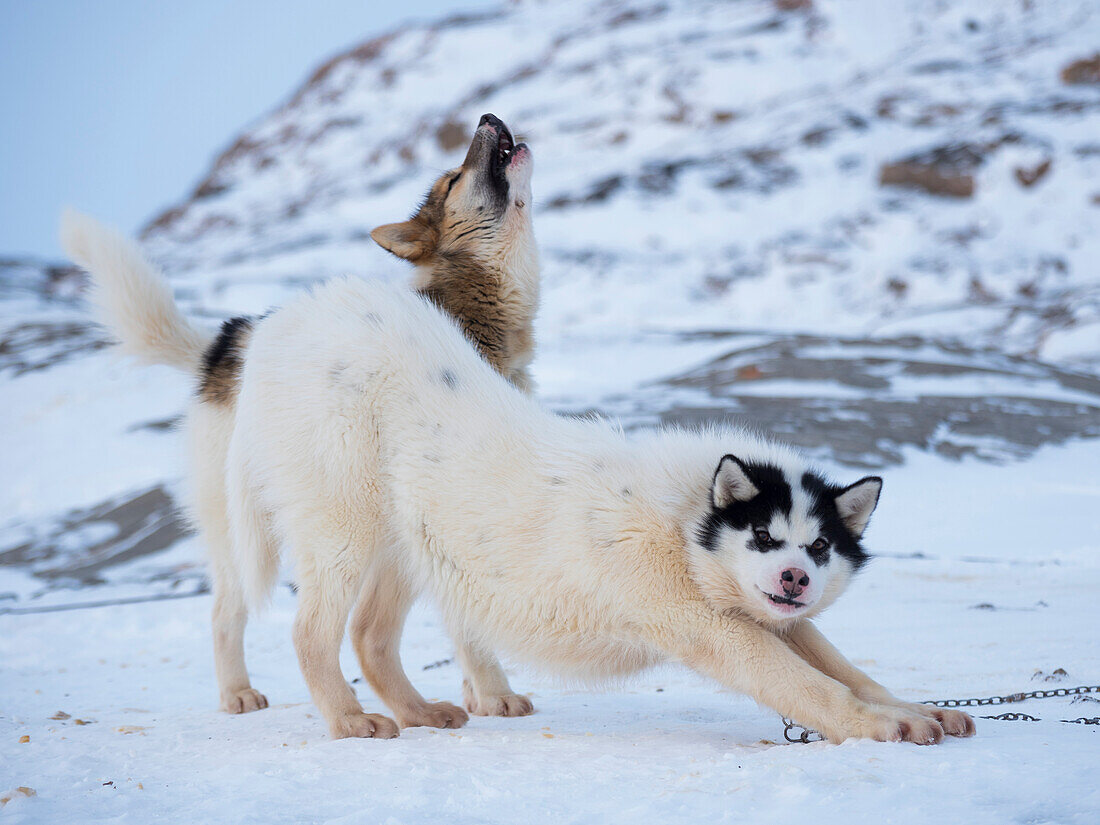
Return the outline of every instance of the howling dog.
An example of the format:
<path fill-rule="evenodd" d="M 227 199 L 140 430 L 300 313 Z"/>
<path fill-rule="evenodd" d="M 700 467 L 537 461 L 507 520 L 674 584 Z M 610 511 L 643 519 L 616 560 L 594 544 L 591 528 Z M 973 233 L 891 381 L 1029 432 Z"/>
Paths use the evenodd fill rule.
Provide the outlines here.
<path fill-rule="evenodd" d="M 71 257 L 93 273 L 92 298 L 100 321 L 114 332 L 123 350 L 145 361 L 173 365 L 197 376 L 200 387 L 186 419 L 190 458 L 191 517 L 209 549 L 214 594 L 213 627 L 216 670 L 222 707 L 232 714 L 266 708 L 268 699 L 251 687 L 244 659 L 243 638 L 248 613 L 231 539 L 226 479 L 228 450 L 234 422 L 239 378 L 257 321 L 248 317 L 229 318 L 215 338 L 186 324 L 176 308 L 169 288 L 130 243 L 88 218 L 69 212 L 63 219 L 62 240 Z M 530 209 L 533 160 L 526 143 L 516 144 L 506 124 L 493 114 L 482 115 L 463 164 L 438 176 L 419 209 L 408 221 L 376 227 L 371 236 L 384 248 L 416 265 L 413 288 L 458 320 L 468 339 L 499 373 L 526 393 L 534 388 L 527 368 L 534 355 L 533 322 L 539 300 L 539 262 Z M 474 693 L 467 678 L 463 686 L 469 709 L 477 714 L 524 715 L 533 711 L 529 698 L 511 693 L 497 660 L 487 653 L 471 652 L 467 658 L 479 668 L 481 683 L 495 678 L 493 696 Z M 425 721 L 414 713 L 398 714 L 403 724 L 463 725 L 467 714 L 454 708 L 450 715 L 436 713 Z M 372 591 L 363 589 L 364 598 L 374 603 Z M 369 616 L 372 609 L 365 607 L 356 615 Z"/>
<path fill-rule="evenodd" d="M 245 601 L 259 607 L 275 585 L 282 547 L 295 556 L 299 592 L 293 635 L 302 673 L 333 737 L 393 737 L 402 725 L 460 726 L 468 715 L 454 704 L 426 702 L 410 683 L 397 656 L 403 621 L 415 597 L 427 592 L 438 604 L 463 669 L 465 703 L 473 713 L 511 715 L 530 712 L 530 704 L 512 691 L 494 655 L 496 650 L 563 675 L 595 678 L 627 675 L 665 661 L 678 661 L 836 740 L 858 737 L 929 744 L 975 732 L 966 713 L 903 702 L 848 662 L 815 628 L 811 618 L 835 601 L 867 558 L 860 541 L 880 495 L 881 479 L 869 476 L 843 487 L 829 481 L 791 450 L 737 429 L 661 430 L 630 436 L 603 420 L 562 418 L 546 411 L 481 359 L 457 320 L 443 313 L 430 297 L 375 282 L 333 280 L 256 323 L 237 363 L 222 365 L 236 402 L 224 407 L 200 398 L 188 415 L 201 519 L 225 518 L 213 532 L 216 586 L 221 605 L 240 611 L 219 623 L 219 679 L 230 700 L 256 704 L 240 651 Z M 70 220 L 66 233 L 70 252 L 95 273 L 100 311 L 130 350 L 202 373 L 211 344 L 179 315 L 164 284 L 118 239 L 86 221 Z M 354 605 L 350 634 L 364 674 L 397 720 L 364 711 L 341 672 L 338 651 Z M 527 163 L 517 147 L 508 171 Z"/>
<path fill-rule="evenodd" d="M 458 320 L 479 351 L 502 375 L 523 391 L 534 389 L 527 369 L 534 355 L 533 320 L 537 309 L 539 290 L 539 266 L 531 219 L 530 200 L 531 158 L 527 144 L 516 144 L 506 125 L 493 114 L 484 114 L 462 166 L 439 176 L 416 214 L 406 222 L 379 226 L 370 235 L 380 246 L 417 266 L 412 286 Z"/>

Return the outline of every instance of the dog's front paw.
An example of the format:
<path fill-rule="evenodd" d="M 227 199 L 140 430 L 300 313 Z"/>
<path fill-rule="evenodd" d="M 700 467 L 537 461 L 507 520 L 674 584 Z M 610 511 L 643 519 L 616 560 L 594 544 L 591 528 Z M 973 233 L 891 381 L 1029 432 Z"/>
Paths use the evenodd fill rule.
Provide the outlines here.
<path fill-rule="evenodd" d="M 444 702 L 430 703 L 405 713 L 398 714 L 398 721 L 402 728 L 422 726 L 441 728 L 460 728 L 468 722 L 468 714 L 460 708 L 450 703 Z"/>
<path fill-rule="evenodd" d="M 268 701 L 264 695 L 251 688 L 246 688 L 238 691 L 228 691 L 222 695 L 222 706 L 229 714 L 238 714 L 250 712 L 268 707 Z"/>
<path fill-rule="evenodd" d="M 973 717 L 962 711 L 952 709 L 934 708 L 931 715 L 938 721 L 947 735 L 958 737 L 966 737 L 973 736 L 976 732 L 976 727 Z"/>
<path fill-rule="evenodd" d="M 471 714 L 482 716 L 492 716 L 513 717 L 530 715 L 534 710 L 531 700 L 527 697 L 519 694 L 477 695 L 473 690 L 468 681 L 464 681 L 463 688 L 464 705 Z"/>
<path fill-rule="evenodd" d="M 862 738 L 885 742 L 909 742 L 922 745 L 936 744 L 944 739 L 944 730 L 940 723 L 922 708 L 919 712 L 891 705 L 879 705 L 858 701 L 838 718 L 834 718 L 831 723 L 818 728 L 829 741 L 839 743 L 851 738 Z"/>
<path fill-rule="evenodd" d="M 880 707 L 871 708 L 867 726 L 869 731 L 863 735 L 881 742 L 901 741 L 924 745 L 938 744 L 944 739 L 944 729 L 935 718 L 901 709 Z"/>
<path fill-rule="evenodd" d="M 968 714 L 959 710 L 936 707 L 932 705 L 910 703 L 895 700 L 881 703 L 893 706 L 936 720 L 947 735 L 958 737 L 968 737 L 975 734 L 976 728 L 973 718 Z"/>
<path fill-rule="evenodd" d="M 339 717 L 330 724 L 330 732 L 333 739 L 352 738 L 371 738 L 390 739 L 399 736 L 399 728 L 395 721 L 385 716 L 378 714 L 368 714 L 360 712 L 343 715 Z"/>

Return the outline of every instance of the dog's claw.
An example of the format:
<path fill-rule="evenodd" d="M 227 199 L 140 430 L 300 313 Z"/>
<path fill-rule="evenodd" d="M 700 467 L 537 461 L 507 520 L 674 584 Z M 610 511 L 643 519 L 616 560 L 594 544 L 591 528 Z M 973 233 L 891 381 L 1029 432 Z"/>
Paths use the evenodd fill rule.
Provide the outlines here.
<path fill-rule="evenodd" d="M 347 715 L 340 718 L 331 726 L 330 731 L 333 739 L 352 738 L 369 738 L 390 739 L 399 736 L 399 729 L 397 724 L 394 720 L 379 714 L 356 713 Z"/>
<path fill-rule="evenodd" d="M 429 703 L 424 706 L 406 714 L 399 714 L 398 719 L 399 723 L 402 728 L 421 726 L 456 729 L 464 726 L 468 721 L 469 717 L 466 711 L 450 703 L 444 702 Z"/>
<path fill-rule="evenodd" d="M 838 742 L 850 737 L 868 738 L 883 742 L 908 742 L 920 745 L 930 745 L 942 742 L 945 735 L 945 729 L 931 714 L 883 705 L 870 706 L 861 723 L 857 723 L 856 730 L 846 731 L 828 738 Z"/>
<path fill-rule="evenodd" d="M 229 693 L 223 697 L 223 707 L 229 714 L 238 714 L 250 712 L 268 707 L 268 701 L 264 695 L 251 688 L 247 688 L 242 690 Z"/>
<path fill-rule="evenodd" d="M 951 709 L 937 709 L 933 716 L 940 724 L 947 735 L 958 737 L 968 737 L 974 735 L 976 731 L 976 726 L 972 717 L 964 712 Z"/>
<path fill-rule="evenodd" d="M 464 697 L 464 703 L 468 711 L 474 715 L 485 716 L 516 717 L 529 715 L 534 712 L 533 704 L 528 697 L 518 694 L 509 694 L 489 696 L 476 696 L 469 694 Z"/>

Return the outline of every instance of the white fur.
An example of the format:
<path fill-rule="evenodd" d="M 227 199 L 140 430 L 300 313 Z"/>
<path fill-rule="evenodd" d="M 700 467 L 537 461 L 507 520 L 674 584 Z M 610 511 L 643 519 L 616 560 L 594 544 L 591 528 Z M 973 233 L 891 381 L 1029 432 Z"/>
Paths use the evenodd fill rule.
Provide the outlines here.
<path fill-rule="evenodd" d="M 353 641 L 368 680 L 403 724 L 456 726 L 466 715 L 448 703 L 426 703 L 408 682 L 396 657 L 396 642 L 411 597 L 427 590 L 440 605 L 467 675 L 468 708 L 477 713 L 530 713 L 530 704 L 512 694 L 491 652 L 500 649 L 560 673 L 591 677 L 626 674 L 666 659 L 678 660 L 837 739 L 855 736 L 930 742 L 964 726 L 947 712 L 905 705 L 849 664 L 802 620 L 762 623 L 730 609 L 719 583 L 733 581 L 728 564 L 698 547 L 694 531 L 709 506 L 715 468 L 724 454 L 779 466 L 788 477 L 799 478 L 805 467 L 796 453 L 734 429 L 654 432 L 629 437 L 606 422 L 555 417 L 505 381 L 476 354 L 455 324 L 422 298 L 399 288 L 348 279 L 327 284 L 259 323 L 249 344 L 235 408 L 197 402 L 188 416 L 199 517 L 214 560 L 216 657 L 223 701 L 230 710 L 261 708 L 266 701 L 250 687 L 243 661 L 244 595 L 259 604 L 270 589 L 275 555 L 285 545 L 296 559 L 300 606 L 293 633 L 303 673 L 334 736 L 393 736 L 398 730 L 392 719 L 363 712 L 339 670 L 339 645 L 352 604 L 362 592 L 353 623 Z M 107 317 L 125 325 L 145 318 L 169 340 L 188 340 L 182 318 L 165 313 L 166 288 L 154 290 L 124 256 L 125 267 L 96 271 L 97 282 L 118 281 L 149 301 L 147 317 L 139 306 Z M 166 348 L 139 327 L 124 334 L 145 348 L 144 357 L 197 365 L 195 343 Z"/>
<path fill-rule="evenodd" d="M 127 239 L 89 217 L 68 209 L 62 215 L 61 242 L 71 259 L 91 273 L 110 273 L 110 277 L 94 279 L 90 296 L 99 322 L 115 333 L 123 351 L 148 363 L 163 363 L 194 373 L 209 341 L 209 336 L 189 324 L 178 310 L 170 288 Z"/>

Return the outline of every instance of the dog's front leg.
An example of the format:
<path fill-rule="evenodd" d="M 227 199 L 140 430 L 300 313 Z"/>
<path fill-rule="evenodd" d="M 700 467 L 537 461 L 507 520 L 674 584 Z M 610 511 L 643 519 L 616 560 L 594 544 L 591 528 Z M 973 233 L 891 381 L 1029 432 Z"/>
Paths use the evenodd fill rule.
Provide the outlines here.
<path fill-rule="evenodd" d="M 534 711 L 531 699 L 513 691 L 496 656 L 476 643 L 460 637 L 456 637 L 457 654 L 463 671 L 463 694 L 465 707 L 474 715 L 511 717 L 529 715 Z"/>
<path fill-rule="evenodd" d="M 704 605 L 686 605 L 683 610 L 667 617 L 670 638 L 661 646 L 694 669 L 820 732 L 831 741 L 840 742 L 852 737 L 931 744 L 942 740 L 943 730 L 935 720 L 900 708 L 871 704 L 855 696 L 848 687 L 811 666 L 775 634 L 753 621 L 717 614 Z"/>
<path fill-rule="evenodd" d="M 859 698 L 866 702 L 902 708 L 937 720 L 948 734 L 954 736 L 969 736 L 975 733 L 974 719 L 964 712 L 902 701 L 849 662 L 823 635 L 808 619 L 799 622 L 783 634 L 792 649 L 811 665 L 827 675 L 847 686 Z"/>

